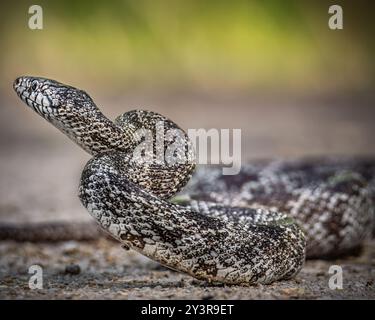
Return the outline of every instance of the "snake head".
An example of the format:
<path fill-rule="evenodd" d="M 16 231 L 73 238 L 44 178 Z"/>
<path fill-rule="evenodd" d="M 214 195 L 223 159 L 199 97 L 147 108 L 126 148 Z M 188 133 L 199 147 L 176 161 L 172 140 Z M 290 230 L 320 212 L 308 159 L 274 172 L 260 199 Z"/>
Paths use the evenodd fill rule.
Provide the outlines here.
<path fill-rule="evenodd" d="M 82 113 L 82 108 L 86 111 L 96 108 L 91 98 L 83 91 L 56 81 L 39 77 L 23 76 L 16 79 L 13 85 L 14 89 L 18 95 L 26 104 L 43 117 L 49 119 L 59 120 L 59 118 L 65 118 L 66 115 L 78 114 Z"/>

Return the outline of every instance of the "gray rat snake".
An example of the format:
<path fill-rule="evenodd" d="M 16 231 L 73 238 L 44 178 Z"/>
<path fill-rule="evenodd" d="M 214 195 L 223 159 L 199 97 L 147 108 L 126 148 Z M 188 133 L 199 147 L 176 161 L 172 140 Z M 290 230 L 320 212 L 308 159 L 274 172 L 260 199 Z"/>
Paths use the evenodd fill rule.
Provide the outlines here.
<path fill-rule="evenodd" d="M 196 166 L 188 137 L 175 123 L 161 115 L 150 111 L 136 110 L 126 112 L 113 121 L 104 116 L 86 92 L 50 79 L 34 77 L 20 77 L 14 83 L 14 88 L 20 98 L 30 107 L 93 156 L 86 165 L 82 173 L 79 189 L 79 199 L 101 227 L 126 248 L 131 248 L 168 267 L 188 274 L 198 279 L 231 284 L 270 283 L 277 280 L 290 278 L 299 272 L 306 257 L 329 257 L 345 253 L 359 246 L 371 231 L 374 215 L 374 161 L 350 159 L 322 159 L 306 161 L 265 161 L 244 165 L 238 176 L 222 176 L 219 168 L 203 168 L 189 181 Z M 159 147 L 156 142 L 156 127 L 162 121 L 165 134 L 170 129 L 181 133 L 166 141 L 184 146 L 169 156 L 175 160 L 168 164 L 153 157 L 152 152 Z M 99 236 L 92 224 L 85 229 L 78 226 L 57 226 L 46 224 L 44 229 L 48 230 L 46 239 L 59 240 L 57 234 L 66 232 L 66 237 L 90 238 Z M 37 231 L 27 234 L 27 228 L 0 227 L 0 238 L 13 238 L 26 239 L 28 235 L 37 240 L 39 235 Z M 142 141 L 141 130 L 150 132 L 152 142 L 149 161 L 144 161 L 143 155 L 135 152 Z M 187 184 L 182 197 L 174 197 Z M 167 146 L 162 143 L 162 152 L 167 152 Z"/>

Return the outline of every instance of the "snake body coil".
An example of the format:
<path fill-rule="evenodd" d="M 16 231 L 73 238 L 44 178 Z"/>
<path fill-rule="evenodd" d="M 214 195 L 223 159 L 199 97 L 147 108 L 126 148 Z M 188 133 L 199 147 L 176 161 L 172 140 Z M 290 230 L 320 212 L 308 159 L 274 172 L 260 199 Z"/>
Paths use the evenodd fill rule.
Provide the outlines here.
<path fill-rule="evenodd" d="M 304 263 L 306 242 L 303 228 L 307 237 L 307 255 L 316 256 L 344 252 L 360 244 L 371 228 L 373 207 L 367 180 L 360 174 L 352 173 L 352 167 L 339 169 L 330 163 L 302 168 L 292 164 L 287 165 L 274 162 L 265 164 L 244 166 L 239 176 L 228 177 L 220 176 L 219 171 L 211 168 L 200 172 L 187 188 L 186 203 L 177 202 L 170 199 L 187 184 L 195 167 L 194 162 L 177 160 L 192 158 L 188 137 L 175 123 L 158 114 L 148 111 L 137 110 L 124 113 L 113 122 L 104 116 L 92 100 L 85 92 L 49 79 L 22 76 L 15 81 L 14 88 L 23 101 L 93 156 L 83 170 L 79 190 L 80 200 L 100 226 L 126 247 L 131 248 L 173 269 L 181 271 L 203 280 L 235 284 L 270 283 L 276 280 L 289 278 L 298 273 Z M 165 134 L 172 129 L 183 133 L 163 142 L 184 145 L 183 152 L 172 154 L 176 161 L 169 165 L 154 158 L 148 162 L 141 161 L 144 155 L 135 153 L 141 141 L 139 132 L 149 129 L 153 142 L 151 151 L 158 149 L 156 127 L 162 121 Z M 167 152 L 166 144 L 162 144 L 162 151 Z"/>

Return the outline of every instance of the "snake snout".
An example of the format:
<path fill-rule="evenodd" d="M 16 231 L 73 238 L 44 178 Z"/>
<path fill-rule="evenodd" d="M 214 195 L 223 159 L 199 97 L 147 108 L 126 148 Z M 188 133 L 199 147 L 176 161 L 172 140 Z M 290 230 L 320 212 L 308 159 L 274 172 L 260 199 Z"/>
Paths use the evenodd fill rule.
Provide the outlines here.
<path fill-rule="evenodd" d="M 26 89 L 27 89 L 28 85 L 29 82 L 28 77 L 22 76 L 17 78 L 16 78 L 14 82 L 13 83 L 13 87 L 17 94 L 21 97 L 21 96 Z"/>
<path fill-rule="evenodd" d="M 18 79 L 17 77 L 13 83 L 13 87 L 16 92 L 18 88 L 19 88 L 23 81 L 23 77 L 18 77 Z"/>

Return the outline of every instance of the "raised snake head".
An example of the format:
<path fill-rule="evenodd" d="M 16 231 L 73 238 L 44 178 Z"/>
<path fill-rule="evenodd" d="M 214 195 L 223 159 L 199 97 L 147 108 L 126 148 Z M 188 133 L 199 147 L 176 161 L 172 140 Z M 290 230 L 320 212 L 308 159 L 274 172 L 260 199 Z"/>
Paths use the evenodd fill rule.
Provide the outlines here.
<path fill-rule="evenodd" d="M 56 81 L 39 77 L 23 76 L 16 79 L 13 85 L 14 89 L 20 98 L 30 107 L 39 114 L 48 120 L 66 120 L 67 117 L 82 116 L 85 112 L 96 111 L 97 107 L 87 93 L 83 91 Z"/>
<path fill-rule="evenodd" d="M 118 128 L 101 113 L 89 95 L 85 92 L 76 88 L 63 84 L 54 80 L 38 77 L 23 76 L 16 79 L 13 85 L 14 89 L 18 95 L 27 105 L 44 118 L 64 133 L 71 139 L 91 154 L 112 149 L 112 142 L 116 147 L 120 144 L 122 137 L 122 131 Z M 111 142 L 109 137 L 112 137 Z"/>

